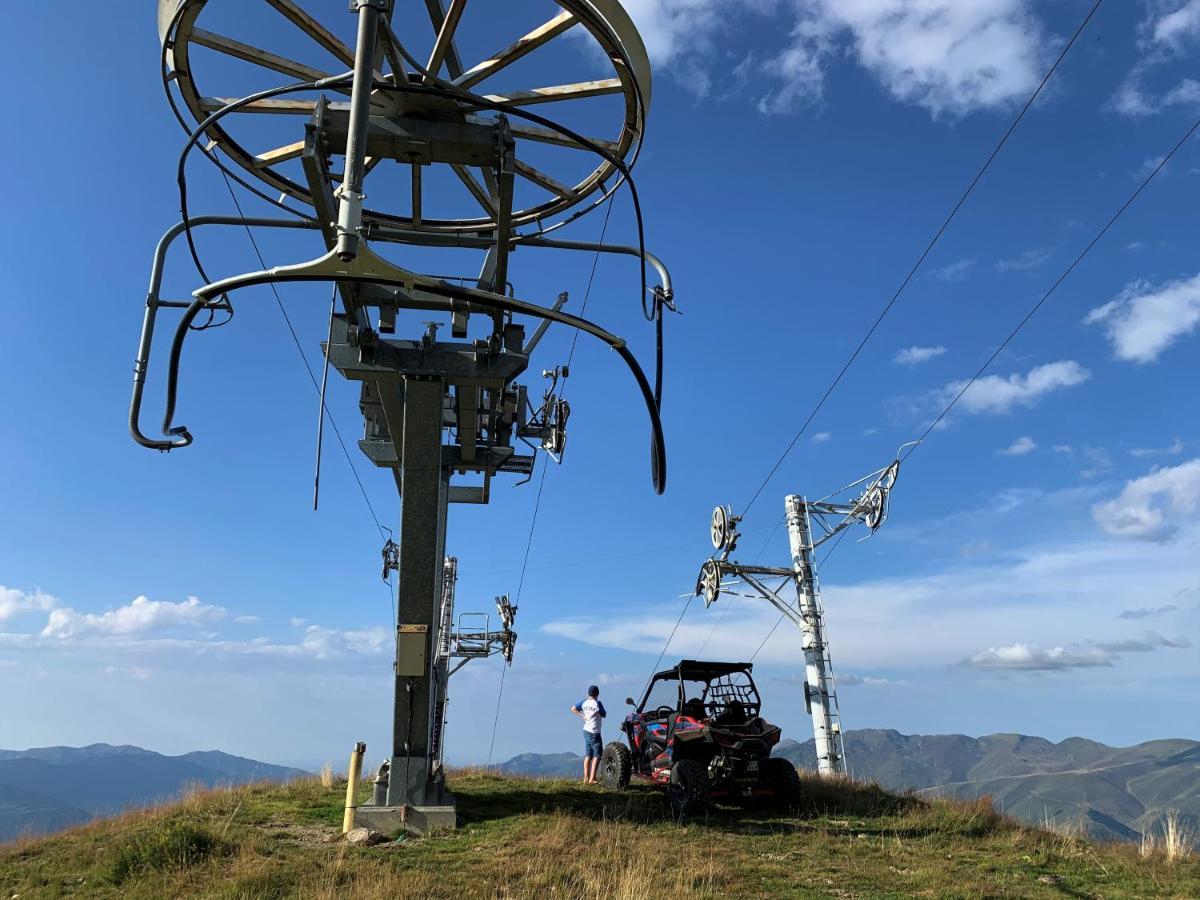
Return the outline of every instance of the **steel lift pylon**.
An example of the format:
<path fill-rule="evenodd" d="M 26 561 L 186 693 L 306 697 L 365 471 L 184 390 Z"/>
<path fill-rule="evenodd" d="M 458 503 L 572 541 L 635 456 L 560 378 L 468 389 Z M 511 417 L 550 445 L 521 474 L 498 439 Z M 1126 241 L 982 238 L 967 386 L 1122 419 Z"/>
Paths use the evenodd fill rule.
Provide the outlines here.
<path fill-rule="evenodd" d="M 899 473 L 899 454 L 891 464 L 814 502 L 796 494 L 785 497 L 785 513 L 791 561 L 787 567 L 744 564 L 730 558 L 741 538 L 737 528 L 741 520 L 728 506 L 715 507 L 710 522 L 710 537 L 717 553 L 702 564 L 694 593 L 703 597 L 708 608 L 724 594 L 764 598 L 799 630 L 805 666 L 804 705 L 812 720 L 818 774 L 825 775 L 844 775 L 848 773 L 836 688 L 817 570 L 816 548 L 853 525 L 864 524 L 873 535 L 887 519 L 891 490 Z M 779 594 L 786 584 L 791 584 L 796 598 L 791 604 Z M 859 494 L 849 501 L 836 501 L 836 496 L 860 487 Z M 739 595 L 734 589 L 741 583 L 756 593 Z M 818 523 L 821 533 L 814 536 L 813 521 Z M 765 583 L 780 578 L 776 587 Z"/>
<path fill-rule="evenodd" d="M 627 181 L 641 145 L 650 96 L 650 71 L 644 47 L 626 12 L 616 0 L 556 0 L 559 12 L 472 66 L 463 63 L 456 38 L 473 24 L 486 36 L 515 15 L 506 3 L 425 0 L 426 29 L 403 35 L 393 0 L 353 0 L 340 2 L 159 0 L 158 15 L 166 96 L 189 137 L 180 166 L 181 223 L 166 233 L 156 252 L 135 371 L 129 428 L 138 444 L 163 451 L 190 445 L 191 431 L 174 421 L 182 352 L 189 335 L 234 312 L 233 298 L 247 286 L 333 283 L 340 301 L 322 347 L 326 364 L 359 386 L 363 454 L 393 474 L 400 498 L 398 542 L 385 549 L 385 572 L 398 571 L 393 740 L 386 793 L 376 805 L 358 808 L 360 824 L 419 832 L 454 824 L 453 800 L 444 785 L 442 726 L 449 673 L 442 608 L 449 504 L 489 502 L 492 478 L 502 473 L 530 476 L 535 455 L 516 452 L 517 441 L 561 457 L 568 409 L 556 389 L 564 369 L 550 369 L 551 386 L 536 407 L 517 380 L 549 323 L 568 324 L 602 341 L 619 354 L 636 381 L 652 425 L 652 476 L 658 493 L 665 487 L 666 458 L 659 415 L 662 358 L 653 386 L 622 338 L 562 309 L 566 294 L 549 306 L 518 299 L 510 283 L 509 256 L 518 246 L 630 254 L 660 275 L 641 303 L 661 335 L 663 309 L 674 309 L 669 273 L 645 248 L 562 240 L 551 234 L 607 201 Z M 185 302 L 159 296 L 166 250 L 183 233 L 203 276 L 192 233 L 202 224 L 304 229 L 319 233 L 325 250 L 312 260 L 208 281 Z M 186 156 L 193 149 L 256 195 L 299 215 L 299 220 L 188 215 Z M 607 77 L 547 86 L 502 84 L 516 62 L 557 47 L 607 65 Z M 167 366 L 163 437 L 144 434 L 140 414 L 158 312 L 181 309 Z M 408 268 L 381 253 L 381 247 L 472 248 L 483 252 L 481 270 L 470 285 Z M 580 105 L 614 118 L 615 136 L 589 138 L 557 122 L 553 113 Z M 297 79 L 248 93 L 239 81 L 248 67 L 261 77 Z M 436 174 L 459 186 L 458 204 L 442 186 L 427 189 Z M 399 197 L 395 205 L 369 203 L 369 197 Z M 585 51 L 574 36 L 582 34 L 594 47 Z M 423 322 L 407 339 L 394 335 Z M 539 325 L 527 339 L 526 322 Z"/>

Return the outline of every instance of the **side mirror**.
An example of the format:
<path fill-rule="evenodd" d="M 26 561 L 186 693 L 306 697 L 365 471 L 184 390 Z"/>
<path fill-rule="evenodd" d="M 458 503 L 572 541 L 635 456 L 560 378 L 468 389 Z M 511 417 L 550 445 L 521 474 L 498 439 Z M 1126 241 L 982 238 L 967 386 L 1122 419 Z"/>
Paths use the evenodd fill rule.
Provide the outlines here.
<path fill-rule="evenodd" d="M 634 706 L 635 704 L 634 700 L 630 697 L 627 697 L 625 701 L 627 705 Z"/>

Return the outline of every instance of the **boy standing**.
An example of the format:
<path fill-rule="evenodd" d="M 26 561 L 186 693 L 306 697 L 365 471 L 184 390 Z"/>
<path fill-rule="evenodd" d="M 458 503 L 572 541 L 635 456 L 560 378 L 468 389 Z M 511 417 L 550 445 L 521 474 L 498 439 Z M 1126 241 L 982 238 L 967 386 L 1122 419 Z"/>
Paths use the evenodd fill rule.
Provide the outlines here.
<path fill-rule="evenodd" d="M 599 687 L 591 684 L 587 691 L 587 698 L 578 702 L 571 708 L 571 712 L 583 720 L 584 747 L 583 770 L 583 782 L 589 784 L 598 784 L 596 777 L 602 752 L 601 721 L 607 716 L 603 705 L 599 700 Z"/>

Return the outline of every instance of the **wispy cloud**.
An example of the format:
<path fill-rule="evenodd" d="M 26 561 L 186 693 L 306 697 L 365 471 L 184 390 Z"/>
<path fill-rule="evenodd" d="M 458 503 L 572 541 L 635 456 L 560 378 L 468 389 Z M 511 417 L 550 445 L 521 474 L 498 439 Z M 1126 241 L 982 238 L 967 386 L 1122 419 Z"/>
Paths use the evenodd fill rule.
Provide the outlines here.
<path fill-rule="evenodd" d="M 144 635 L 182 627 L 198 627 L 215 622 L 225 617 L 226 613 L 222 607 L 203 604 L 195 596 L 176 603 L 150 600 L 147 596 L 138 596 L 129 604 L 100 614 L 80 613 L 70 608 L 58 608 L 51 610 L 47 623 L 42 632 L 42 636 L 63 639 L 89 635 L 110 635 L 125 636 Z"/>
<path fill-rule="evenodd" d="M 37 589 L 31 592 L 25 592 L 18 589 L 0 585 L 0 623 L 27 613 L 46 612 L 60 605 L 60 600 Z"/>
<path fill-rule="evenodd" d="M 1024 374 L 1016 373 L 1007 376 L 991 375 L 980 378 L 968 387 L 956 407 L 964 412 L 980 414 L 1006 414 L 1019 406 L 1029 407 L 1034 405 L 1047 395 L 1060 390 L 1084 384 L 1092 374 L 1077 362 L 1070 360 L 1062 360 L 1034 367 Z M 934 394 L 938 403 L 948 403 L 969 383 L 965 380 L 950 383 Z"/>
<path fill-rule="evenodd" d="M 1177 436 L 1169 446 L 1160 448 L 1134 448 L 1129 451 L 1130 455 L 1139 458 L 1178 455 L 1182 453 L 1184 448 L 1183 441 Z"/>
<path fill-rule="evenodd" d="M 1093 514 L 1098 524 L 1108 533 L 1116 536 L 1163 542 L 1173 536 L 1183 524 L 1194 518 L 1200 509 L 1200 457 L 1173 467 L 1159 469 L 1126 483 L 1118 497 L 1093 505 Z"/>
<path fill-rule="evenodd" d="M 1092 642 L 1067 646 L 1041 647 L 1035 644 L 1020 643 L 990 648 L 963 659 L 960 665 L 976 669 L 1026 671 L 1061 671 L 1078 668 L 1110 667 L 1126 653 L 1146 653 L 1161 649 L 1183 649 L 1192 646 L 1186 639 L 1168 639 L 1151 631 L 1138 638 Z"/>
<path fill-rule="evenodd" d="M 945 347 L 940 345 L 934 346 L 919 346 L 915 345 L 898 350 L 893 360 L 896 363 L 904 365 L 917 365 L 941 356 L 947 352 Z"/>
<path fill-rule="evenodd" d="M 823 431 L 815 434 L 810 439 L 812 444 L 820 444 L 829 442 L 833 436 L 831 432 Z"/>
<path fill-rule="evenodd" d="M 1086 479 L 1096 478 L 1109 472 L 1113 467 L 1111 456 L 1107 449 L 1102 447 L 1086 446 L 1081 449 L 1081 455 L 1088 465 L 1079 474 Z"/>
<path fill-rule="evenodd" d="M 1153 115 L 1174 107 L 1200 107 L 1200 82 L 1186 77 L 1170 88 L 1147 85 L 1165 66 L 1190 52 L 1200 36 L 1200 0 L 1155 0 L 1147 4 L 1148 15 L 1138 28 L 1142 56 L 1123 80 L 1109 103 L 1110 108 L 1122 115 L 1135 118 Z"/>
<path fill-rule="evenodd" d="M 1155 361 L 1168 347 L 1195 331 L 1200 324 L 1200 274 L 1191 277 L 1167 282 L 1157 286 L 1141 280 L 1130 283 L 1114 300 L 1090 310 L 1083 323 L 1103 325 L 1117 359 L 1143 364 Z"/>
<path fill-rule="evenodd" d="M 998 260 L 995 265 L 997 270 L 1001 272 L 1018 271 L 1031 271 L 1038 268 L 1048 260 L 1054 254 L 1054 247 L 1037 247 L 1023 252 L 1015 257 Z"/>
<path fill-rule="evenodd" d="M 1023 456 L 1029 454 L 1038 447 L 1037 443 L 1031 436 L 1022 436 L 1013 441 L 1010 445 L 997 451 L 998 455 L 1009 456 Z"/>
<path fill-rule="evenodd" d="M 968 272 L 975 264 L 975 259 L 962 259 L 942 267 L 933 269 L 931 273 L 935 278 L 947 282 L 959 282 L 964 280 Z"/>

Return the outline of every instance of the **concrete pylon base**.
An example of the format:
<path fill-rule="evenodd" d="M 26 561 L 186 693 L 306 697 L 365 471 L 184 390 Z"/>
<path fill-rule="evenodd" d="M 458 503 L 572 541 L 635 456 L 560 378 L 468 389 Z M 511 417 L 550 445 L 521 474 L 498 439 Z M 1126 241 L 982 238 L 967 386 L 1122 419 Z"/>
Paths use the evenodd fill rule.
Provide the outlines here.
<path fill-rule="evenodd" d="M 364 827 L 386 834 L 393 834 L 401 831 L 416 835 L 423 835 L 432 831 L 456 828 L 456 808 L 453 796 L 446 794 L 442 796 L 444 803 L 436 806 L 359 806 L 355 815 L 355 827 Z"/>

